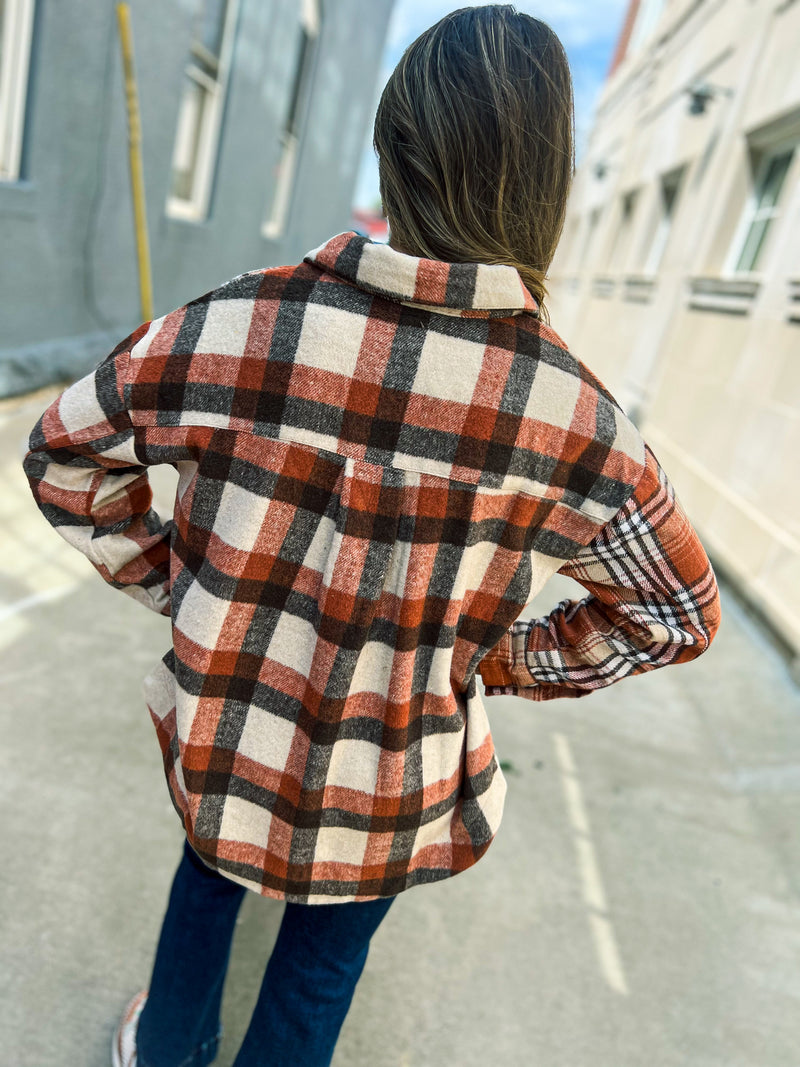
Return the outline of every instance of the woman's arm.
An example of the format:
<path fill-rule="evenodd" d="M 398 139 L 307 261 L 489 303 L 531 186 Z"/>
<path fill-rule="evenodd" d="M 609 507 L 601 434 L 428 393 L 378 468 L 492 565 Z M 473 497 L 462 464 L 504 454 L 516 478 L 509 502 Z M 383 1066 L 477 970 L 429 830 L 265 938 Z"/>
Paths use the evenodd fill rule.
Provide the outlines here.
<path fill-rule="evenodd" d="M 147 332 L 147 323 L 119 345 L 95 371 L 67 388 L 43 414 L 31 435 L 23 465 L 37 503 L 45 517 L 63 538 L 87 556 L 105 580 L 161 614 L 169 614 L 169 542 L 172 522 L 163 523 L 151 506 L 152 494 L 145 467 L 137 448 L 137 435 L 125 406 L 123 390 L 131 348 Z"/>
<path fill-rule="evenodd" d="M 719 595 L 711 565 L 668 480 L 649 447 L 644 472 L 631 498 L 589 544 L 558 571 L 582 584 L 591 594 L 580 602 L 562 601 L 547 618 L 516 622 L 478 666 L 488 695 L 513 694 L 536 700 L 582 696 L 629 676 L 698 657 L 710 644 L 719 625 Z"/>

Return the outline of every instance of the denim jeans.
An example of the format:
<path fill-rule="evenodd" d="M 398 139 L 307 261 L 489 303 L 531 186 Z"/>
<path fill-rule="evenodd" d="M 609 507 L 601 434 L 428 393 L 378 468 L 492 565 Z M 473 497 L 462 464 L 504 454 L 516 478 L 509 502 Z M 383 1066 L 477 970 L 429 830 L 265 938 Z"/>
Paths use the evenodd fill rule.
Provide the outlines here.
<path fill-rule="evenodd" d="M 287 904 L 275 947 L 268 962 L 256 1006 L 234 1067 L 327 1067 L 366 960 L 370 940 L 395 898 L 370 901 L 316 905 Z M 142 1011 L 137 1034 L 138 1067 L 206 1067 L 216 1056 L 220 1033 L 220 1005 L 236 917 L 246 890 L 205 866 L 187 844 L 175 876 L 157 950 L 147 1003 Z"/>

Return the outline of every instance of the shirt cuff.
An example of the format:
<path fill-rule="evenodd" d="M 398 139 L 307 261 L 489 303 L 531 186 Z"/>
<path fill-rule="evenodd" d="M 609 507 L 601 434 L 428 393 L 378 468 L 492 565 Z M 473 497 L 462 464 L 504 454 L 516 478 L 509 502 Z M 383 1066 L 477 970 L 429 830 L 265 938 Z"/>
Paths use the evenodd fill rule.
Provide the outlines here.
<path fill-rule="evenodd" d="M 517 684 L 510 671 L 513 660 L 511 641 L 511 634 L 507 631 L 496 646 L 481 660 L 478 669 L 485 687 L 497 687 L 502 688 L 513 686 Z"/>

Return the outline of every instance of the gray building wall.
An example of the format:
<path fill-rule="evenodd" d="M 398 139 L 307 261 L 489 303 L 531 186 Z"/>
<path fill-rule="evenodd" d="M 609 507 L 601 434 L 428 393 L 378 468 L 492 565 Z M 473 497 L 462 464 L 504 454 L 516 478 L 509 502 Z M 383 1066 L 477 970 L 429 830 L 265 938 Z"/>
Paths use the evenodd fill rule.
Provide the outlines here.
<path fill-rule="evenodd" d="M 161 315 L 246 269 L 298 262 L 307 251 L 350 224 L 350 207 L 363 144 L 371 118 L 380 59 L 393 0 L 321 0 L 322 18 L 301 137 L 292 199 L 283 237 L 270 241 L 260 232 L 271 202 L 282 128 L 293 83 L 300 0 L 241 0 L 209 216 L 201 222 L 174 219 L 165 213 L 182 82 L 192 34 L 196 0 L 136 0 L 132 13 L 141 112 L 148 225 L 152 260 L 155 316 Z M 21 178 L 17 183 L 0 182 L 0 397 L 85 373 L 141 320 L 130 187 L 124 89 L 114 4 L 88 0 L 38 0 L 36 10 Z"/>

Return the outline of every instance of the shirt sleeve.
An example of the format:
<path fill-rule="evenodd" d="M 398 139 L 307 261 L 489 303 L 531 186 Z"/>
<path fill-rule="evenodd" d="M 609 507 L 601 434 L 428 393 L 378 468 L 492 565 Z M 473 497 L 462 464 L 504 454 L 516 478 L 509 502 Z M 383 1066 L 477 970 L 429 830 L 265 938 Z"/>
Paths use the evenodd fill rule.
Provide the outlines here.
<path fill-rule="evenodd" d="M 110 585 L 122 590 L 157 613 L 170 614 L 169 563 L 172 522 L 162 522 L 152 507 L 151 487 L 137 447 L 137 435 L 125 406 L 123 389 L 132 346 L 147 332 L 148 322 L 120 344 L 95 371 L 67 388 L 44 413 L 31 434 L 23 466 L 39 509 L 60 535 L 86 556 Z"/>
<path fill-rule="evenodd" d="M 719 595 L 714 574 L 706 554 L 659 463 L 648 446 L 644 472 L 630 499 L 588 545 L 558 571 L 584 585 L 590 595 L 579 601 L 564 600 L 546 618 L 515 622 L 479 667 L 488 696 L 510 694 L 537 700 L 582 696 L 625 678 L 671 664 L 691 661 L 707 649 L 717 631 L 720 616 Z"/>

